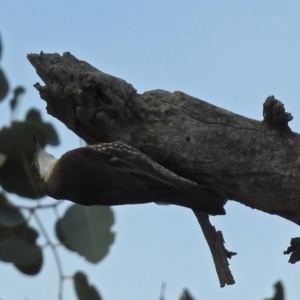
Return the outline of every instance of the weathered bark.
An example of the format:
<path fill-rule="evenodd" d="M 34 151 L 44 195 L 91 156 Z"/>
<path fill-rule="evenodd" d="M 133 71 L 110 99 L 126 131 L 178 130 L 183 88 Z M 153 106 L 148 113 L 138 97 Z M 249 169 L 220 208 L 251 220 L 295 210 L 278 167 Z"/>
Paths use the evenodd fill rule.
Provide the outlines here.
<path fill-rule="evenodd" d="M 268 97 L 264 107 L 264 121 L 258 121 L 235 114 L 180 92 L 171 93 L 163 90 L 154 90 L 140 94 L 129 84 L 123 80 L 101 72 L 85 62 L 78 60 L 68 52 L 63 55 L 42 53 L 38 54 L 30 54 L 28 58 L 45 84 L 45 87 L 37 83 L 35 87 L 39 90 L 41 98 L 47 102 L 47 111 L 88 143 L 120 141 L 130 144 L 151 157 L 159 163 L 179 175 L 201 184 L 206 184 L 220 189 L 232 200 L 262 211 L 280 216 L 300 225 L 300 166 L 298 155 L 300 147 L 300 136 L 289 129 L 287 122 L 292 119 L 291 115 L 285 112 L 282 104 L 273 97 Z M 229 256 L 224 249 L 223 256 Z M 226 279 L 224 283 L 231 284 Z"/>
<path fill-rule="evenodd" d="M 238 253 L 228 251 L 224 245 L 225 241 L 224 241 L 222 232 L 215 229 L 210 223 L 207 215 L 194 211 L 196 217 L 200 225 L 207 242 L 211 251 L 215 266 L 218 277 L 220 282 L 220 286 L 223 287 L 227 284 L 227 285 L 234 284 L 235 282 L 230 270 L 229 267 L 228 259 L 237 254 Z"/>

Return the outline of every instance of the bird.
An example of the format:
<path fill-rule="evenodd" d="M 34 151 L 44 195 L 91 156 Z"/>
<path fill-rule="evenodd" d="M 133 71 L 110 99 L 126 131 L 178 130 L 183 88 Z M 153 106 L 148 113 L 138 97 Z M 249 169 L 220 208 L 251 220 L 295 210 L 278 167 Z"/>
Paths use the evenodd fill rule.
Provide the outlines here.
<path fill-rule="evenodd" d="M 157 163 L 138 150 L 122 142 L 101 143 L 78 148 L 68 151 L 58 158 L 46 152 L 39 144 L 35 136 L 34 137 L 36 150 L 32 164 L 33 174 L 41 190 L 47 195 L 58 200 L 69 200 L 75 203 L 86 206 L 99 205 L 111 206 L 116 205 L 149 203 L 154 202 L 158 204 L 171 204 L 189 208 L 201 212 L 212 215 L 222 215 L 226 213 L 224 208 L 227 198 L 218 189 L 201 185 L 177 175 Z"/>

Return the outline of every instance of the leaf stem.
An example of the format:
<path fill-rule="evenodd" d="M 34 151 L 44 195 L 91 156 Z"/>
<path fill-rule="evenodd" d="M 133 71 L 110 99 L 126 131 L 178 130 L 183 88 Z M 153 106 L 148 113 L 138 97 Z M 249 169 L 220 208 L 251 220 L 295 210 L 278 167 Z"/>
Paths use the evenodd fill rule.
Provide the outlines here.
<path fill-rule="evenodd" d="M 54 256 L 56 263 L 58 271 L 59 277 L 59 287 L 58 298 L 59 300 L 63 300 L 63 287 L 64 277 L 62 265 L 58 252 L 55 245 L 52 242 L 49 236 L 47 231 L 44 226 L 36 211 L 33 211 L 33 215 L 47 243 L 50 247 Z"/>

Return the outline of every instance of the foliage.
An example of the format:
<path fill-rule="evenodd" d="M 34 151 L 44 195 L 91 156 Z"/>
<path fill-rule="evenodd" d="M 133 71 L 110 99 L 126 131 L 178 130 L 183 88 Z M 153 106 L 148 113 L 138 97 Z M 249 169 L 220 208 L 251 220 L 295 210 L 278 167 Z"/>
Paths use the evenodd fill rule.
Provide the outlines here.
<path fill-rule="evenodd" d="M 74 282 L 74 286 L 79 300 L 102 300 L 101 296 L 100 296 L 95 287 L 92 286 L 88 283 L 86 275 L 80 272 L 78 272 L 73 276 Z"/>
<path fill-rule="evenodd" d="M 64 217 L 58 220 L 56 224 L 56 233 L 58 238 L 63 245 L 71 251 L 74 251 L 84 257 L 91 263 L 98 263 L 109 253 L 109 246 L 114 242 L 114 233 L 110 230 L 112 225 L 114 224 L 114 216 L 111 209 L 109 207 L 101 206 L 94 206 L 93 209 L 77 205 L 71 205 L 65 213 Z"/>
<path fill-rule="evenodd" d="M 62 245 L 71 252 L 75 252 L 81 255 L 94 264 L 98 263 L 106 257 L 114 240 L 114 233 L 110 230 L 114 223 L 114 215 L 112 209 L 108 207 L 85 207 L 72 204 L 61 217 L 56 207 L 63 201 L 56 201 L 52 204 L 43 204 L 44 196 L 35 182 L 31 169 L 31 163 L 35 150 L 32 134 L 35 133 L 42 147 L 49 145 L 55 146 L 59 145 L 59 139 L 54 127 L 43 120 L 39 111 L 35 109 L 30 109 L 23 120 L 15 120 L 20 103 L 20 99 L 26 90 L 20 85 L 13 90 L 9 105 L 11 117 L 11 124 L 0 128 L 0 257 L 0 261 L 11 264 L 21 272 L 27 275 L 37 275 L 41 270 L 44 261 L 43 252 L 46 247 L 50 247 L 57 263 L 58 273 L 60 280 L 58 298 L 63 300 L 63 283 L 66 278 L 73 278 L 75 290 L 78 299 L 95 300 L 101 300 L 100 295 L 94 287 L 89 285 L 83 272 L 78 271 L 72 276 L 63 273 L 63 263 L 60 258 L 57 246 Z M 57 216 L 55 227 L 57 241 L 51 241 L 48 232 L 38 214 L 41 209 L 54 210 Z M 7 99 L 11 89 L 2 67 L 0 67 L 0 96 L 1 106 Z M 13 194 L 33 200 L 30 206 L 13 204 L 12 199 L 14 198 Z M 41 234 L 46 241 L 46 245 L 38 245 L 37 239 Z M 2 54 L 2 45 L 0 40 L 0 59 Z M 30 225 L 35 221 L 37 230 Z"/>
<path fill-rule="evenodd" d="M 192 297 L 190 293 L 187 289 L 184 289 L 183 293 L 179 299 L 180 300 L 194 300 L 196 299 Z"/>
<path fill-rule="evenodd" d="M 263 300 L 283 300 L 285 299 L 284 292 L 284 288 L 282 282 L 279 281 L 274 284 L 274 286 L 275 292 L 273 297 L 265 299 Z"/>
<path fill-rule="evenodd" d="M 2 68 L 0 66 L 0 102 L 4 100 L 9 91 L 9 84 L 4 72 Z M 0 61 L 2 57 L 2 52 L 3 50 L 1 40 L 0 38 Z"/>

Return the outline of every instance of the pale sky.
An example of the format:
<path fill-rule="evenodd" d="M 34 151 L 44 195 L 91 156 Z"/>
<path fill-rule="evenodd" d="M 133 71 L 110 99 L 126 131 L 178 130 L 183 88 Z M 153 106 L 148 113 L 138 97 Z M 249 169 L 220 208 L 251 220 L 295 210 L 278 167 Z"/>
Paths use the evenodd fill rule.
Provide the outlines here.
<path fill-rule="evenodd" d="M 85 60 L 100 70 L 123 79 L 132 84 L 140 93 L 153 89 L 178 90 L 244 116 L 258 120 L 262 120 L 262 104 L 266 97 L 272 94 L 284 103 L 287 111 L 293 113 L 294 119 L 290 125 L 294 131 L 300 132 L 300 59 L 300 1 L 254 0 L 227 1 L 223 0 L 149 1 L 6 1 L 0 0 L 0 30 L 4 48 L 1 63 L 13 87 L 21 83 L 27 89 L 19 115 L 23 117 L 28 108 L 35 107 L 41 110 L 44 118 L 52 123 L 58 131 L 62 141 L 61 147 L 48 150 L 57 156 L 80 145 L 79 139 L 57 120 L 46 114 L 45 105 L 32 85 L 38 81 L 42 83 L 25 57 L 28 53 L 69 51 L 79 59 Z M 230 262 L 230 267 L 236 281 L 236 285 L 220 288 L 210 252 L 194 215 L 188 209 L 172 206 L 158 206 L 154 204 L 120 207 L 114 207 L 116 240 L 108 256 L 97 265 L 90 264 L 76 254 L 60 249 L 65 275 L 72 275 L 77 269 L 88 273 L 90 283 L 95 285 L 105 300 L 158 300 L 162 282 L 166 282 L 165 300 L 177 299 L 184 288 L 188 288 L 196 300 L 223 299 L 259 300 L 273 295 L 273 283 L 280 279 L 285 283 L 287 300 L 298 299 L 300 290 L 299 278 L 300 264 L 292 265 L 288 263 L 288 256 L 283 255 L 292 237 L 299 237 L 299 227 L 289 221 L 251 209 L 235 202 L 230 201 L 226 206 L 227 216 L 211 218 L 211 222 L 224 234 L 227 249 L 238 253 Z M 58 276 L 52 253 L 47 249 L 45 253 L 45 260 L 41 273 L 34 277 L 25 276 L 8 264 L 1 263 L 0 299 L 57 300 Z M 0 125 L 9 125 L 8 103 L 1 103 L 0 108 Z M 53 234 L 53 214 L 44 212 L 39 215 L 48 225 L 49 233 Z M 64 300 L 76 299 L 71 285 L 68 281 L 64 290 Z"/>

